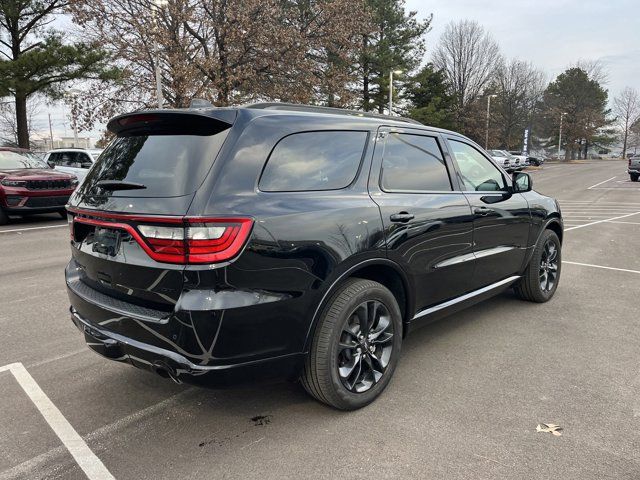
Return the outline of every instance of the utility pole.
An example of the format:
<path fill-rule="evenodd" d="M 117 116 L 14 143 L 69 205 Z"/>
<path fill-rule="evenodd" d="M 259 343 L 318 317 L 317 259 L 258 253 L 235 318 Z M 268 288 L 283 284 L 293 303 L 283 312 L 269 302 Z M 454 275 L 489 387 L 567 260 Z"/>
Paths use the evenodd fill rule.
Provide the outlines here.
<path fill-rule="evenodd" d="M 162 90 L 160 63 L 160 52 L 157 37 L 154 41 L 155 59 L 154 58 L 155 70 L 155 77 L 157 100 L 159 109 L 163 109 L 164 100 Z M 157 11 L 168 4 L 168 0 L 153 0 L 153 4 L 151 8 L 152 12 L 152 17 L 157 35 L 158 29 Z"/>
<path fill-rule="evenodd" d="M 50 135 L 51 149 L 55 148 L 54 147 L 54 143 L 52 129 L 51 115 L 49 112 L 48 116 L 49 126 Z"/>
<path fill-rule="evenodd" d="M 393 110 L 393 77 L 394 73 L 399 75 L 400 74 L 404 72 L 401 70 L 392 70 L 391 72 L 390 70 L 389 85 L 389 114 L 391 117 Z"/>
<path fill-rule="evenodd" d="M 558 153 L 558 160 L 560 160 L 560 156 L 562 139 L 562 132 L 563 120 L 563 116 L 567 114 L 566 112 L 562 112 L 560 116 L 559 134 Z"/>
<path fill-rule="evenodd" d="M 492 95 L 488 95 L 487 100 L 486 122 L 485 143 L 485 150 L 488 150 L 489 138 L 489 132 L 490 116 L 490 112 L 491 98 L 495 98 L 498 95 L 494 94 Z"/>

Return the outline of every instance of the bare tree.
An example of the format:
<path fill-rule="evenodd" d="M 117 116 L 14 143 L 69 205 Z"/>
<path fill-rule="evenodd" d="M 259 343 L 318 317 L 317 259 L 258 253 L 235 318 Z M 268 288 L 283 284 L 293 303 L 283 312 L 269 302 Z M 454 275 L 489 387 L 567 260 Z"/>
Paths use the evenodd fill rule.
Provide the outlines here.
<path fill-rule="evenodd" d="M 343 104 L 349 101 L 349 86 L 357 79 L 355 63 L 363 32 L 369 25 L 363 0 L 293 0 L 285 2 L 278 0 L 169 0 L 164 8 L 157 9 L 151 0 L 70 0 L 74 19 L 85 31 L 108 49 L 125 73 L 121 83 L 110 90 L 89 88 L 82 99 L 84 127 L 98 120 L 103 120 L 119 112 L 153 106 L 155 97 L 155 77 L 156 61 L 160 68 L 163 95 L 170 107 L 185 107 L 193 97 L 204 97 L 221 106 L 257 99 L 308 102 L 321 102 L 331 94 L 333 104 Z"/>
<path fill-rule="evenodd" d="M 640 97 L 637 90 L 630 87 L 625 87 L 618 97 L 614 98 L 613 105 L 614 112 L 617 118 L 617 122 L 622 131 L 623 147 L 623 157 L 625 157 L 628 145 L 629 136 L 633 125 L 640 120 Z"/>
<path fill-rule="evenodd" d="M 499 146 L 508 149 L 518 149 L 522 144 L 524 130 L 530 125 L 536 106 L 540 100 L 546 85 L 545 74 L 529 63 L 518 59 L 513 59 L 501 65 L 496 71 L 495 79 L 492 85 L 492 90 L 498 95 L 492 113 L 492 125 L 494 125 Z"/>
<path fill-rule="evenodd" d="M 16 107 L 15 102 L 0 102 L 0 141 L 9 144 L 17 146 L 19 144 L 18 125 L 16 114 Z M 36 118 L 41 113 L 42 99 L 37 96 L 32 96 L 27 101 L 27 131 L 31 139 L 32 133 L 40 127 Z"/>
<path fill-rule="evenodd" d="M 458 22 L 452 22 L 448 24 L 437 45 L 433 55 L 433 62 L 436 69 L 444 71 L 448 82 L 457 102 L 456 114 L 458 122 L 463 124 L 462 119 L 466 109 L 484 90 L 489 84 L 502 61 L 498 45 L 491 35 L 475 21 L 463 20 Z"/>
<path fill-rule="evenodd" d="M 608 72 L 605 67 L 602 61 L 598 60 L 593 60 L 581 59 L 571 66 L 579 68 L 585 72 L 589 78 L 589 79 L 597 82 L 602 85 L 606 85 L 609 81 L 609 77 Z"/>

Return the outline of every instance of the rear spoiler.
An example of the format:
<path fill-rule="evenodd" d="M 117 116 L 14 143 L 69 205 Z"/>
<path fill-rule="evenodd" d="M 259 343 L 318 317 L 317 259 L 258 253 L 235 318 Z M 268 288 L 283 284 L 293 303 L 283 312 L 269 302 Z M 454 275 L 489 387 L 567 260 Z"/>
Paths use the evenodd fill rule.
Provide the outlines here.
<path fill-rule="evenodd" d="M 234 109 L 213 109 L 196 111 L 192 110 L 175 110 L 148 110 L 128 113 L 115 117 L 108 122 L 107 129 L 118 136 L 125 136 L 150 134 L 159 135 L 210 135 L 218 133 L 231 127 L 235 121 L 238 111 Z"/>

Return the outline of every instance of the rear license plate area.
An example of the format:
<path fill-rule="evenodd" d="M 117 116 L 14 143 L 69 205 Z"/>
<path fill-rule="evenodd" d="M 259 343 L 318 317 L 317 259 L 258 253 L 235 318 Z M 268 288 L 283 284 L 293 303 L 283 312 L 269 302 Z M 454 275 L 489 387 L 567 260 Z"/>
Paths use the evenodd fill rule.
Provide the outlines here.
<path fill-rule="evenodd" d="M 93 240 L 92 251 L 98 253 L 110 256 L 114 256 L 119 252 L 121 237 L 120 232 L 100 227 L 96 227 L 93 236 Z"/>

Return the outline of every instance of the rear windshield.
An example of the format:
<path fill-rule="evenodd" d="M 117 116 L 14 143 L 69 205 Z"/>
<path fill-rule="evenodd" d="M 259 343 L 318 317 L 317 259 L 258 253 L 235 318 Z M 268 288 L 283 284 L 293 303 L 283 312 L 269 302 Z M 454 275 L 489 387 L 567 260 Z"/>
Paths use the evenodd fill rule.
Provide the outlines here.
<path fill-rule="evenodd" d="M 118 197 L 175 197 L 193 193 L 199 187 L 210 168 L 228 133 L 227 129 L 219 133 L 212 135 L 142 135 L 118 137 L 103 151 L 82 187 L 82 193 Z M 104 191 L 95 184 L 104 180 L 111 180 L 141 184 L 145 189 Z"/>

